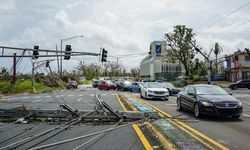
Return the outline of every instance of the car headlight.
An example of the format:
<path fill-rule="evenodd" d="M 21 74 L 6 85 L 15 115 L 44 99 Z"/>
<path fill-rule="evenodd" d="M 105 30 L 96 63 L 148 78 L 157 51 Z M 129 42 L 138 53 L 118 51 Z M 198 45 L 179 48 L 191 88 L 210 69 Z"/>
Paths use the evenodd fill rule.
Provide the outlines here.
<path fill-rule="evenodd" d="M 239 100 L 238 106 L 241 107 L 243 106 L 241 102 Z"/>
<path fill-rule="evenodd" d="M 210 102 L 202 100 L 201 103 L 205 106 L 213 106 Z"/>
<path fill-rule="evenodd" d="M 153 91 L 149 90 L 148 91 L 148 92 L 153 93 Z"/>

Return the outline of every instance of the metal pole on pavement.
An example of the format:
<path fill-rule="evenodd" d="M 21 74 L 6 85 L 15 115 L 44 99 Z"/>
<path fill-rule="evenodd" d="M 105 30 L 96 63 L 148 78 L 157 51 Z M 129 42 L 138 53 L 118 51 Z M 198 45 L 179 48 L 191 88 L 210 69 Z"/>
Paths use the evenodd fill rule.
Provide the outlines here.
<path fill-rule="evenodd" d="M 13 62 L 13 85 L 16 81 L 16 53 L 14 53 Z"/>
<path fill-rule="evenodd" d="M 60 66 L 60 76 L 62 79 L 62 40 L 64 39 L 61 39 L 60 42 L 61 55 Z"/>
<path fill-rule="evenodd" d="M 34 76 L 34 68 L 35 70 L 34 66 L 34 62 L 32 62 L 32 80 L 31 91 L 29 92 L 34 93 L 36 92 L 34 84 L 35 81 Z"/>

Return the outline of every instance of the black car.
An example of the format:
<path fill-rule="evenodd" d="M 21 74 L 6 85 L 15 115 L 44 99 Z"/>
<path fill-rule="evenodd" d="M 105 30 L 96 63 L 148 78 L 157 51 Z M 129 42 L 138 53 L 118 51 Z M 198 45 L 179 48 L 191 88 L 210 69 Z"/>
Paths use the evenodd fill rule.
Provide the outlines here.
<path fill-rule="evenodd" d="M 66 89 L 73 89 L 71 88 L 76 89 L 78 88 L 78 83 L 75 81 L 71 80 L 67 82 L 69 83 L 66 84 Z"/>
<path fill-rule="evenodd" d="M 246 88 L 250 89 L 250 80 L 241 80 L 235 83 L 231 83 L 229 86 L 230 89 L 237 90 L 239 88 Z"/>
<path fill-rule="evenodd" d="M 192 85 L 184 87 L 182 91 L 178 93 L 177 100 L 177 110 L 182 111 L 180 110 L 187 109 L 192 110 L 197 118 L 202 116 L 203 115 L 209 115 L 226 116 L 230 116 L 234 118 L 238 118 L 241 116 L 243 108 L 242 103 L 238 100 L 232 96 L 222 88 L 218 86 L 212 85 L 200 84 L 196 84 L 198 85 Z"/>
<path fill-rule="evenodd" d="M 100 80 L 93 80 L 92 82 L 92 86 L 96 88 L 97 86 L 98 88 L 98 83 L 99 85 Z"/>
<path fill-rule="evenodd" d="M 162 84 L 164 87 L 165 88 L 169 90 L 169 94 L 171 95 L 178 94 L 181 90 L 177 88 L 172 84 L 168 82 L 162 82 Z"/>

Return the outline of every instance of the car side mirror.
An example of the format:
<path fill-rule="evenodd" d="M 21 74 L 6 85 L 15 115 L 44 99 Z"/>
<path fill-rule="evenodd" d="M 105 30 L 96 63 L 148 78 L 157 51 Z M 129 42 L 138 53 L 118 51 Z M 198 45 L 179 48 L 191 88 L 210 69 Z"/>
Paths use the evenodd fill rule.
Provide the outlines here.
<path fill-rule="evenodd" d="M 195 96 L 195 94 L 191 92 L 188 92 L 188 95 L 196 97 Z"/>

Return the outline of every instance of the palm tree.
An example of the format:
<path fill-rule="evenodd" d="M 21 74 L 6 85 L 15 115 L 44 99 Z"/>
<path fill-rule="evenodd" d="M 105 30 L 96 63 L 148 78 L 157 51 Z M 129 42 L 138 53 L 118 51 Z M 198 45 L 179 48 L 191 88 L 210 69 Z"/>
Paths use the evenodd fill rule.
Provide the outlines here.
<path fill-rule="evenodd" d="M 216 63 L 215 61 L 216 69 L 216 73 L 218 73 L 218 63 L 217 62 L 218 56 L 223 50 L 219 45 L 217 41 L 215 44 L 215 48 L 213 52 L 214 52 L 216 59 L 215 58 Z"/>

